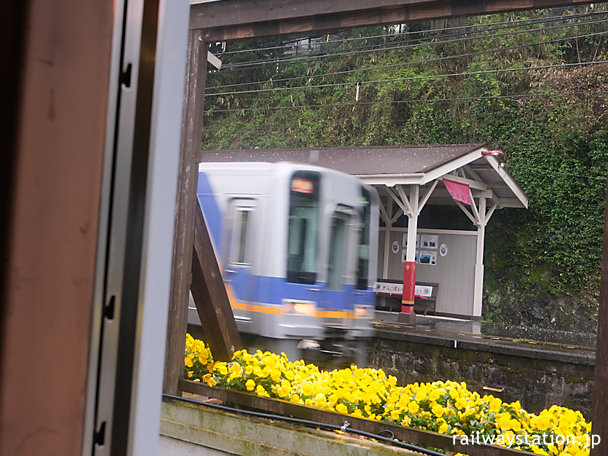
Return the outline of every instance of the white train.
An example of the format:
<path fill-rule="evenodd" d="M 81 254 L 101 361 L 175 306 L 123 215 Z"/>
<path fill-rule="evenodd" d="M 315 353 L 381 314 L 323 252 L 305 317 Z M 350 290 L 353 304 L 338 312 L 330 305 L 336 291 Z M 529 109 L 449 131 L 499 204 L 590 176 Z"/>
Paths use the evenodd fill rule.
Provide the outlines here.
<path fill-rule="evenodd" d="M 374 285 L 377 275 L 378 221 L 378 197 L 375 190 L 355 177 L 336 171 L 310 165 L 280 162 L 276 163 L 201 163 L 199 170 L 197 195 L 210 233 L 239 331 L 275 339 L 322 341 L 328 339 L 355 340 L 372 336 L 371 322 L 375 308 Z M 189 312 L 189 324 L 200 324 L 192 302 Z"/>

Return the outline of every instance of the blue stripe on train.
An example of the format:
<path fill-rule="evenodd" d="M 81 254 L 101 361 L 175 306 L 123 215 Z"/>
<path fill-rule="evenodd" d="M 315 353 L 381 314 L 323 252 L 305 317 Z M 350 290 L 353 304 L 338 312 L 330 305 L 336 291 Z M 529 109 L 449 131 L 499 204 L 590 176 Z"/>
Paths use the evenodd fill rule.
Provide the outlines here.
<path fill-rule="evenodd" d="M 354 285 L 346 285 L 344 291 L 324 290 L 325 283 L 317 283 L 313 285 L 287 282 L 284 278 L 252 275 L 247 268 L 237 268 L 234 273 L 229 273 L 229 279 L 236 299 L 243 302 L 263 303 L 280 305 L 283 298 L 298 299 L 318 302 L 320 308 L 332 310 L 352 310 L 354 303 L 374 305 L 375 296 L 373 292 L 365 293 L 370 296 L 353 296 Z M 321 293 L 312 289 L 321 289 Z"/>
<path fill-rule="evenodd" d="M 205 172 L 199 172 L 198 179 L 197 194 L 198 200 L 202 209 L 209 232 L 217 255 L 221 258 L 223 253 L 222 250 L 222 240 L 221 236 L 224 217 L 219 207 L 209 180 Z"/>

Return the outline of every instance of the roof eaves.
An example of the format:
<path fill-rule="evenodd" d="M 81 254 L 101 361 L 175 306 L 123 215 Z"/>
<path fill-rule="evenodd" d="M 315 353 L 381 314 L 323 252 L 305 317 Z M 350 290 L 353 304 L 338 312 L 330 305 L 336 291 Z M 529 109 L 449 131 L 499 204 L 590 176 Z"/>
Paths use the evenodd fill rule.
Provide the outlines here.
<path fill-rule="evenodd" d="M 455 159 L 448 161 L 441 165 L 426 172 L 422 183 L 424 184 L 437 179 L 482 157 L 482 152 L 488 149 L 484 147 L 479 147 Z"/>
<path fill-rule="evenodd" d="M 404 173 L 400 174 L 375 174 L 355 175 L 364 182 L 370 185 L 385 185 L 388 187 L 392 187 L 396 185 L 402 185 L 421 184 L 424 177 L 424 173 Z"/>
<path fill-rule="evenodd" d="M 521 188 L 516 182 L 500 165 L 497 159 L 491 156 L 485 156 L 486 159 L 491 166 L 507 185 L 521 203 L 523 207 L 528 208 L 528 197 Z"/>

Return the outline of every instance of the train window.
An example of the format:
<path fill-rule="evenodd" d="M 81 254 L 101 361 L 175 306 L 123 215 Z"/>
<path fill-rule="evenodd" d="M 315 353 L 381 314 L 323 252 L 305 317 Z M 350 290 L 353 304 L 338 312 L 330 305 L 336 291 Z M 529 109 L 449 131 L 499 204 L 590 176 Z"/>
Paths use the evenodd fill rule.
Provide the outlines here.
<path fill-rule="evenodd" d="M 371 196 L 369 190 L 363 187 L 362 186 L 361 209 L 361 215 L 362 229 L 359 242 L 358 251 L 357 275 L 356 286 L 357 289 L 366 290 L 368 286 L 369 264 L 370 260 L 369 256 L 370 248 L 369 244 L 370 240 L 370 233 L 371 225 L 370 214 Z"/>
<path fill-rule="evenodd" d="M 313 172 L 297 171 L 292 177 L 290 184 L 289 219 L 288 224 L 288 243 L 287 280 L 290 282 L 310 284 L 314 284 L 316 280 L 318 264 L 318 239 L 320 212 L 319 197 L 320 193 L 318 173 Z"/>
<path fill-rule="evenodd" d="M 251 226 L 251 219 L 254 208 L 253 204 L 248 201 L 243 205 L 242 199 L 238 204 L 236 200 L 233 202 L 234 206 L 231 227 L 229 234 L 230 243 L 229 258 L 229 262 L 235 264 L 249 264 L 248 241 L 250 236 Z"/>
<path fill-rule="evenodd" d="M 341 213 L 335 213 L 332 219 L 328 265 L 328 283 L 327 285 L 329 290 L 341 290 L 343 286 L 343 282 L 346 254 L 346 250 L 345 246 L 347 230 L 347 221 L 348 215 Z"/>
<path fill-rule="evenodd" d="M 246 242 L 247 240 L 248 225 L 250 210 L 239 210 L 239 218 L 238 222 L 240 230 L 239 237 L 236 252 L 236 259 L 237 263 L 245 263 Z"/>

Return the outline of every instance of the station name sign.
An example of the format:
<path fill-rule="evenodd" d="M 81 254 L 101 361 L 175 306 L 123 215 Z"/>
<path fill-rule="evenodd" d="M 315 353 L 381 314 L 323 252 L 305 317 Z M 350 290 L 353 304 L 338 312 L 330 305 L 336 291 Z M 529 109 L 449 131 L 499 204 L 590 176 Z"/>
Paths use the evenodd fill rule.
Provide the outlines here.
<path fill-rule="evenodd" d="M 374 285 L 374 290 L 377 294 L 397 296 L 401 296 L 403 293 L 403 283 L 376 282 Z M 428 298 L 432 297 L 433 286 L 425 285 L 415 285 L 415 296 Z"/>

